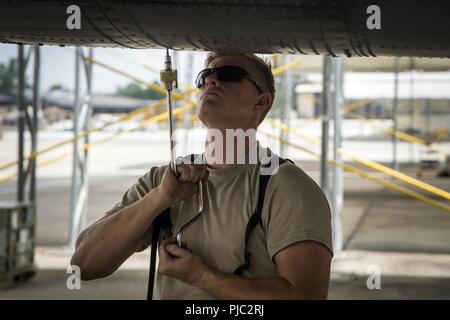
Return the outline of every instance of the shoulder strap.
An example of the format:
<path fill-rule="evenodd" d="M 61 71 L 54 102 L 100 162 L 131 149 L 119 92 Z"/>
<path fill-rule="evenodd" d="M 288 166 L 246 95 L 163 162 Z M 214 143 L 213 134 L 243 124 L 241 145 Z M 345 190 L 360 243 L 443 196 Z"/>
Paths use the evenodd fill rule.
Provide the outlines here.
<path fill-rule="evenodd" d="M 260 216 L 262 215 L 265 196 L 267 188 L 271 175 L 264 175 L 260 174 L 259 177 L 259 186 L 258 201 L 257 208 L 255 212 L 255 214 L 259 214 Z M 293 163 L 292 161 L 288 159 L 284 159 L 280 157 L 278 157 L 279 163 L 280 166 L 286 162 L 287 160 L 291 163 Z M 265 166 L 267 167 L 270 165 L 266 164 Z"/>
<path fill-rule="evenodd" d="M 172 227 L 170 216 L 170 208 L 166 208 L 153 222 L 153 227 L 151 245 L 150 265 L 149 274 L 148 287 L 147 296 L 147 300 L 153 300 L 153 295 L 155 278 L 156 262 L 156 255 L 158 247 L 159 236 L 161 230 L 164 232 L 163 237 L 165 239 L 170 237 L 171 235 L 169 234 Z"/>
<path fill-rule="evenodd" d="M 258 224 L 262 224 L 262 215 L 264 203 L 265 196 L 267 188 L 271 175 L 265 175 L 259 174 L 259 184 L 258 201 L 257 206 L 255 211 L 250 218 L 248 223 L 246 227 L 245 237 L 244 252 L 244 263 L 234 270 L 234 274 L 241 275 L 243 271 L 249 268 L 250 264 L 251 254 L 248 250 L 248 244 L 250 236 L 253 230 Z M 286 160 L 282 158 L 279 158 L 279 165 L 281 165 L 287 161 L 294 163 L 290 160 Z"/>

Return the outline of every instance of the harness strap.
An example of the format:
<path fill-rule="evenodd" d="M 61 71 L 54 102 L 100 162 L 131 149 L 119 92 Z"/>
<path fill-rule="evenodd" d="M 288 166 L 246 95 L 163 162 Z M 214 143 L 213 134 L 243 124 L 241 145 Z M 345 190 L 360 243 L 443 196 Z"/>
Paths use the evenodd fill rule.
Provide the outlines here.
<path fill-rule="evenodd" d="M 154 285 L 155 281 L 156 261 L 156 255 L 158 247 L 159 237 L 161 229 L 164 232 L 163 237 L 165 239 L 170 238 L 170 234 L 172 227 L 170 216 L 170 208 L 167 208 L 157 217 L 153 223 L 153 229 L 151 243 L 150 267 L 149 271 L 149 275 L 147 296 L 147 300 L 152 300 L 153 298 Z"/>
<path fill-rule="evenodd" d="M 267 188 L 271 175 L 265 175 L 259 174 L 259 187 L 257 208 L 250 218 L 246 228 L 245 236 L 244 251 L 244 263 L 235 269 L 234 274 L 241 275 L 243 271 L 249 268 L 250 266 L 251 253 L 248 250 L 248 245 L 251 233 L 258 224 L 262 225 L 262 215 L 264 203 L 265 196 Z M 281 165 L 287 161 L 294 163 L 290 160 L 278 157 L 279 165 Z M 262 166 L 265 167 L 269 167 L 270 162 Z"/>

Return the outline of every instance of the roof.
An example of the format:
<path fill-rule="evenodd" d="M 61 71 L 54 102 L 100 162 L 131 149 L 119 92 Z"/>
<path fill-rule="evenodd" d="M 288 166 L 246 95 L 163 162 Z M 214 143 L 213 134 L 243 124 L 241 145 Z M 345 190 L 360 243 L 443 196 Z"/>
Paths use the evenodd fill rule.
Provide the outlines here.
<path fill-rule="evenodd" d="M 133 98 L 124 96 L 100 94 L 94 94 L 92 97 L 92 107 L 94 112 L 110 112 L 115 110 L 120 111 L 133 110 L 154 102 L 151 100 L 146 100 Z M 52 91 L 42 97 L 43 106 L 58 106 L 67 109 L 72 109 L 74 102 L 74 95 L 72 92 L 62 91 Z"/>
<path fill-rule="evenodd" d="M 94 94 L 92 98 L 92 107 L 94 112 L 114 112 L 116 109 L 118 113 L 139 108 L 154 102 L 154 100 L 146 100 L 123 96 L 100 94 Z M 64 91 L 53 91 L 41 96 L 42 105 L 45 107 L 50 106 L 55 106 L 66 109 L 72 109 L 74 102 L 74 95 L 72 92 Z M 0 106 L 4 105 L 8 106 L 13 105 L 17 105 L 17 95 L 14 93 L 8 93 L 2 92 L 0 95 Z M 31 92 L 26 92 L 26 96 L 28 96 L 28 103 L 31 103 Z"/>

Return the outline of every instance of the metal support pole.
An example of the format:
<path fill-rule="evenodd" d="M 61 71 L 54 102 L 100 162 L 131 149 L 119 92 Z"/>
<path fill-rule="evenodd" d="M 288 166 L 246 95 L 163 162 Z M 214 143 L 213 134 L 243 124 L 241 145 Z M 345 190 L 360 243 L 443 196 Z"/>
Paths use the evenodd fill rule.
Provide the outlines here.
<path fill-rule="evenodd" d="M 280 151 L 281 146 L 282 142 L 278 139 L 270 137 L 269 139 L 268 137 L 268 145 L 271 146 L 271 149 L 276 149 Z M 281 65 L 280 60 L 282 57 L 281 53 L 273 58 L 272 65 L 273 70 Z M 281 128 L 272 124 L 272 134 L 274 137 L 278 136 L 281 137 Z M 283 81 L 281 81 L 280 77 L 275 77 L 275 88 L 280 88 L 280 92 Z M 279 112 L 277 111 L 276 116 L 278 119 L 278 116 L 281 122 L 281 111 Z"/>
<path fill-rule="evenodd" d="M 25 45 L 18 45 L 18 135 L 18 175 L 17 198 L 18 202 L 34 202 L 36 195 L 36 160 L 34 157 L 28 161 L 25 169 L 25 131 L 28 131 L 30 136 L 31 154 L 35 153 L 37 149 L 37 114 L 39 106 L 39 79 L 40 59 L 38 46 L 30 46 L 25 58 Z M 31 113 L 28 107 L 28 103 L 25 98 L 26 76 L 26 69 L 32 53 L 34 51 L 33 98 Z"/>
<path fill-rule="evenodd" d="M 329 134 L 329 118 L 330 92 L 331 72 L 332 56 L 324 56 L 323 65 L 323 75 L 322 104 L 321 112 L 322 114 L 322 133 L 321 156 L 320 179 L 321 187 L 323 191 L 327 198 L 329 198 L 328 181 L 328 156 Z"/>
<path fill-rule="evenodd" d="M 31 138 L 31 153 L 35 154 L 37 150 L 37 144 L 38 122 L 38 112 L 40 109 L 40 101 L 39 97 L 40 81 L 40 49 L 38 45 L 33 46 L 34 52 L 34 62 L 33 85 L 33 105 L 32 124 L 30 128 Z M 36 156 L 30 161 L 30 172 L 31 176 L 29 194 L 30 201 L 35 202 L 36 198 Z"/>
<path fill-rule="evenodd" d="M 415 134 L 414 125 L 414 81 L 413 76 L 414 62 L 414 58 L 411 57 L 409 61 L 410 62 L 409 79 L 409 91 L 410 95 L 409 102 L 409 125 L 410 133 L 414 135 Z M 410 162 L 414 161 L 413 153 L 414 149 L 414 146 L 411 142 L 409 147 L 410 153 Z"/>
<path fill-rule="evenodd" d="M 18 49 L 18 73 L 19 71 L 18 80 L 18 146 L 18 177 L 17 198 L 18 202 L 23 202 L 25 197 L 25 182 L 24 159 L 24 140 L 25 120 L 26 104 L 24 95 L 25 85 L 25 69 L 24 50 L 24 46 L 21 44 L 19 44 Z"/>
<path fill-rule="evenodd" d="M 292 68 L 288 68 L 290 69 L 286 70 L 283 76 L 283 102 L 281 110 L 281 122 L 289 127 L 289 121 L 290 111 L 292 107 L 293 103 L 293 72 Z M 284 158 L 288 157 L 287 153 L 288 145 L 284 144 L 285 143 L 280 143 L 280 156 Z M 288 142 L 289 139 L 289 133 L 284 130 L 280 130 L 281 138 Z M 284 64 L 287 65 L 292 61 L 292 57 L 289 55 L 284 55 Z"/>
<path fill-rule="evenodd" d="M 82 139 L 75 139 L 73 148 L 74 152 L 73 157 L 72 180 L 71 205 L 69 240 L 69 250 L 74 250 L 78 234 L 86 226 L 87 214 L 88 186 L 89 186 L 88 175 L 88 149 L 82 146 L 89 143 L 89 136 L 85 135 Z M 82 48 L 76 48 L 75 69 L 75 79 L 73 131 L 75 138 L 90 129 L 90 119 L 92 115 L 91 100 L 92 102 L 92 64 L 84 60 Z M 87 92 L 83 99 L 83 103 L 80 103 L 80 62 L 84 66 L 87 84 Z M 93 49 L 89 48 L 89 57 L 92 58 L 93 54 Z"/>
<path fill-rule="evenodd" d="M 338 162 L 342 162 L 342 158 L 338 151 L 342 145 L 342 137 L 341 133 L 342 125 L 342 114 L 344 105 L 343 88 L 343 57 L 334 58 L 334 86 L 333 105 L 334 109 L 333 116 L 334 129 L 333 140 L 333 159 Z M 337 166 L 333 166 L 333 178 L 332 201 L 332 212 L 333 234 L 333 247 L 335 252 L 342 251 L 343 243 L 342 220 L 341 215 L 343 203 L 343 169 Z"/>
<path fill-rule="evenodd" d="M 172 61 L 172 65 L 175 70 L 179 68 L 176 66 L 178 65 L 180 56 L 178 51 L 173 49 L 168 51 L 171 53 Z M 180 101 L 176 99 L 175 98 L 172 102 L 173 109 L 175 109 L 180 106 Z M 174 134 L 174 146 L 176 145 L 175 143 L 177 138 Z M 174 121 L 177 122 L 177 118 L 174 119 Z M 177 132 L 174 133 L 177 134 Z"/>
<path fill-rule="evenodd" d="M 183 120 L 183 126 L 185 130 L 183 152 L 184 155 L 187 155 L 190 149 L 189 148 L 189 135 L 191 119 L 192 116 L 191 109 L 189 109 L 184 113 Z M 192 52 L 187 53 L 186 74 L 186 85 L 187 83 L 186 89 L 187 89 L 192 85 L 194 81 L 193 76 L 193 70 L 194 56 Z"/>
<path fill-rule="evenodd" d="M 399 62 L 399 58 L 395 56 L 394 63 L 394 89 L 393 112 L 392 116 L 393 122 L 393 128 L 394 132 L 397 132 L 398 128 L 398 84 Z M 397 157 L 398 149 L 398 138 L 396 134 L 393 134 L 392 137 L 393 148 L 392 169 L 397 170 L 398 170 L 398 161 Z"/>
<path fill-rule="evenodd" d="M 77 160 L 78 154 L 78 142 L 74 140 L 73 149 L 72 167 L 71 198 L 70 223 L 69 224 L 69 245 L 73 250 L 75 247 L 77 233 L 75 225 L 75 213 L 78 196 L 77 192 L 79 188 L 78 187 L 78 179 L 77 175 L 78 159 Z M 79 98 L 80 84 L 80 63 L 79 59 L 80 53 L 80 48 L 76 47 L 75 50 L 75 79 L 74 94 L 73 117 L 73 136 L 76 137 L 78 136 Z"/>
<path fill-rule="evenodd" d="M 15 266 L 21 273 L 35 275 L 34 259 L 35 237 L 35 227 L 36 211 L 35 206 L 36 190 L 35 186 L 36 182 L 36 161 L 35 154 L 37 147 L 37 112 L 39 97 L 39 48 L 36 46 L 26 46 L 19 43 L 18 48 L 18 97 L 17 101 L 18 109 L 18 171 L 17 194 L 16 198 L 20 209 L 20 216 L 25 214 L 27 218 L 27 226 L 23 226 L 25 233 L 20 232 L 20 239 L 15 237 L 11 238 L 9 242 L 15 242 L 15 246 L 20 246 L 20 242 L 26 241 L 27 247 L 20 255 L 24 262 L 22 266 Z M 26 71 L 28 63 L 33 52 L 34 52 L 33 97 L 32 106 L 29 105 L 29 101 L 25 96 L 25 90 L 27 85 L 26 76 Z M 29 140 L 31 159 L 26 161 L 28 157 L 25 156 L 25 148 L 26 130 L 31 140 Z M 25 48 L 29 49 L 25 55 Z"/>
<path fill-rule="evenodd" d="M 91 121 L 93 113 L 92 106 L 92 76 L 93 64 L 83 60 L 83 64 L 85 67 L 87 87 L 87 93 L 85 96 L 85 105 L 82 107 L 86 108 L 86 116 L 84 120 L 83 127 L 83 131 L 86 132 L 91 128 Z M 86 191 L 86 196 L 84 201 L 84 205 L 83 212 L 81 219 L 80 231 L 85 228 L 87 224 L 88 194 L 89 185 L 88 164 L 89 157 L 88 148 L 84 148 L 84 159 L 83 186 Z M 90 141 L 90 136 L 85 134 L 84 141 L 84 145 L 88 145 Z M 91 62 L 93 58 L 93 48 L 89 48 L 88 53 Z"/>
<path fill-rule="evenodd" d="M 425 101 L 425 135 L 427 143 L 432 141 L 431 136 L 431 129 L 430 125 L 431 113 L 431 102 L 429 98 L 426 98 Z"/>

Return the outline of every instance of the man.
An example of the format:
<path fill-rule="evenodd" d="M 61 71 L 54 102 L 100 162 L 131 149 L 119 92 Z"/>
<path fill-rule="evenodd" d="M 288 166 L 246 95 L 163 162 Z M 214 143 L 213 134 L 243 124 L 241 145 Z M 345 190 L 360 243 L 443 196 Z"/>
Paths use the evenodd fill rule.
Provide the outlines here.
<path fill-rule="evenodd" d="M 237 153 L 231 157 L 235 164 L 222 163 L 231 156 L 225 145 L 219 157 L 204 164 L 182 164 L 177 166 L 178 178 L 165 166 L 152 169 L 138 180 L 125 194 L 122 200 L 102 218 L 81 233 L 71 263 L 80 266 L 82 279 L 86 280 L 109 276 L 132 254 L 149 246 L 153 220 L 165 209 L 169 207 L 174 232 L 196 215 L 198 210 L 197 183 L 203 182 L 204 214 L 181 234 L 186 247 L 177 245 L 174 239 L 163 240 L 158 248 L 159 260 L 155 298 L 164 299 L 325 299 L 327 296 L 332 255 L 330 211 L 327 201 L 320 189 L 300 168 L 288 162 L 279 166 L 277 173 L 271 176 L 266 191 L 260 224 L 256 226 L 249 239 L 248 250 L 251 254 L 250 265 L 240 276 L 232 272 L 243 263 L 244 241 L 246 226 L 257 205 L 260 166 L 256 164 L 240 164 Z M 274 99 L 274 81 L 269 64 L 253 54 L 211 53 L 206 60 L 206 69 L 197 77 L 199 118 L 207 128 L 222 132 L 225 138 L 227 128 L 254 132 L 267 114 Z M 255 149 L 255 144 L 246 143 L 244 157 L 247 161 L 250 151 Z"/>

